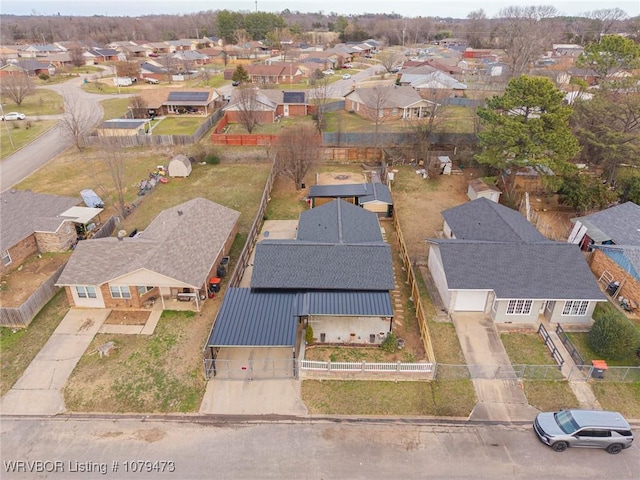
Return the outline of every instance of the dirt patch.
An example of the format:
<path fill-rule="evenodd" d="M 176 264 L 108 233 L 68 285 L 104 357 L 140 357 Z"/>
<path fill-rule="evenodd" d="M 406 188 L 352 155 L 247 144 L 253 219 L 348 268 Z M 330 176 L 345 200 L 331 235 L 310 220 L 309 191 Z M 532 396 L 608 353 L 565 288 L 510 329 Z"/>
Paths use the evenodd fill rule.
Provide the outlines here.
<path fill-rule="evenodd" d="M 324 173 L 318 173 L 316 176 L 316 181 L 318 185 L 350 184 L 365 183 L 367 179 L 363 173 L 333 172 L 326 172 Z"/>
<path fill-rule="evenodd" d="M 105 322 L 106 324 L 127 325 L 145 325 L 150 315 L 149 311 L 118 310 L 117 310 L 113 310 L 107 318 Z"/>
<path fill-rule="evenodd" d="M 1 276 L 0 283 L 0 304 L 7 307 L 18 307 L 34 293 L 40 285 L 50 278 L 56 270 L 68 260 L 70 253 L 50 253 L 46 254 L 36 254 L 29 258 L 19 267 L 11 272 Z"/>

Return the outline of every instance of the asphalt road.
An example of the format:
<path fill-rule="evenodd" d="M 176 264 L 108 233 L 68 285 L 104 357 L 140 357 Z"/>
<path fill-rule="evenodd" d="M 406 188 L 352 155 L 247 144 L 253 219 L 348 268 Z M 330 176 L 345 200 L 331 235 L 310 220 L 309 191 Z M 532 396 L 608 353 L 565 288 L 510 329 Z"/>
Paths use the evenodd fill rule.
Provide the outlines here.
<path fill-rule="evenodd" d="M 69 147 L 73 142 L 63 134 L 60 126 L 56 126 L 15 153 L 0 162 L 0 191 L 5 191 L 24 179 Z M 63 83 L 47 87 L 62 95 L 69 95 L 75 98 L 84 118 L 90 118 L 90 122 L 95 125 L 101 121 L 103 112 L 99 102 L 105 99 L 128 95 L 99 95 L 85 92 L 80 86 L 85 77 L 91 77 L 95 75 L 84 75 Z"/>
<path fill-rule="evenodd" d="M 32 478 L 65 479 L 121 478 L 228 479 L 370 479 L 381 478 L 404 479 L 542 479 L 637 479 L 640 462 L 640 449 L 637 445 L 617 455 L 610 455 L 603 450 L 571 449 L 558 454 L 538 441 L 529 425 L 484 425 L 441 423 L 428 424 L 392 423 L 316 421 L 273 423 L 217 423 L 201 424 L 192 422 L 119 419 L 17 419 L 4 417 L 2 421 L 0 435 L 2 463 L 0 474 L 3 480 Z"/>

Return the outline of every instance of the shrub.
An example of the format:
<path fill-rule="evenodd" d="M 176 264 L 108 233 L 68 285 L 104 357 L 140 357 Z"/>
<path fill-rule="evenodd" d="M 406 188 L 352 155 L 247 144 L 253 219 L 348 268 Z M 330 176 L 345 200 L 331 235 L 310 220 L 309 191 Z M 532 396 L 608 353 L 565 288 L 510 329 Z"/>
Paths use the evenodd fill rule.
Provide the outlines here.
<path fill-rule="evenodd" d="M 313 329 L 311 325 L 307 325 L 305 333 L 305 340 L 307 345 L 312 345 L 314 342 L 314 334 Z"/>
<path fill-rule="evenodd" d="M 38 75 L 38 78 L 44 81 L 45 81 L 49 80 L 50 76 L 49 75 L 45 73 L 42 73 Z"/>
<path fill-rule="evenodd" d="M 592 349 L 604 358 L 614 360 L 621 359 L 634 352 L 640 344 L 640 333 L 635 327 L 624 315 L 609 304 L 599 304 L 594 312 L 594 323 L 589 333 L 589 344 Z"/>
<path fill-rule="evenodd" d="M 389 333 L 388 333 L 385 339 L 380 346 L 380 348 L 386 352 L 390 353 L 394 353 L 396 351 L 397 347 L 397 339 L 396 335 L 392 332 L 391 332 Z"/>
<path fill-rule="evenodd" d="M 216 165 L 220 163 L 220 159 L 219 158 L 216 154 L 212 153 L 210 153 L 206 155 L 205 160 L 206 163 L 212 165 Z"/>

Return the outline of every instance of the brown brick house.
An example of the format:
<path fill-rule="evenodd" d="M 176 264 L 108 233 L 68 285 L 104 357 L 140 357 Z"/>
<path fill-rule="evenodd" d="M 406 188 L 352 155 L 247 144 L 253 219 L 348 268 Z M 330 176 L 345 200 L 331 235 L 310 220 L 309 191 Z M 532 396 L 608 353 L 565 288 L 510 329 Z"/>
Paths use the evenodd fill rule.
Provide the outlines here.
<path fill-rule="evenodd" d="M 366 118 L 373 120 L 377 117 L 387 119 L 403 119 L 426 118 L 437 105 L 433 102 L 423 99 L 415 89 L 409 86 L 401 86 L 380 84 L 373 87 L 364 87 L 354 89 L 345 96 L 345 109 Z"/>
<path fill-rule="evenodd" d="M 142 233 L 132 238 L 124 236 L 87 240 L 79 243 L 62 273 L 56 285 L 64 287 L 71 306 L 91 308 L 140 308 L 152 297 L 159 298 L 165 308 L 167 302 L 179 299 L 193 300 L 198 311 L 207 290 L 209 278 L 217 276 L 217 269 L 220 262 L 230 249 L 236 233 L 239 212 L 202 198 L 196 198 L 161 212 Z"/>
<path fill-rule="evenodd" d="M 67 251 L 75 242 L 77 237 L 75 225 L 75 217 L 62 215 L 82 201 L 77 198 L 40 194 L 29 191 L 11 190 L 0 194 L 0 249 L 2 253 L 2 264 L 0 268 L 3 273 L 10 271 L 21 265 L 23 261 L 33 254 L 38 253 Z"/>

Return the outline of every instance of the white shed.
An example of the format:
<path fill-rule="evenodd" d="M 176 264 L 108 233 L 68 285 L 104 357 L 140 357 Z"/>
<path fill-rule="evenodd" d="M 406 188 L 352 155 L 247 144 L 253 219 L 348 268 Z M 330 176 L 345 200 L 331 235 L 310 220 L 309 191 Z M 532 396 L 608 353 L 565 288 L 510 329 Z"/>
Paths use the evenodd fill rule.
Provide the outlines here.
<path fill-rule="evenodd" d="M 468 182 L 468 190 L 467 194 L 470 200 L 474 200 L 482 197 L 486 198 L 499 204 L 499 199 L 501 194 L 500 190 L 494 186 L 490 185 L 486 183 L 481 179 L 477 178 Z"/>
<path fill-rule="evenodd" d="M 183 154 L 179 154 L 174 157 L 169 163 L 168 168 L 168 175 L 171 177 L 188 177 L 192 170 L 191 162 L 187 156 Z"/>
<path fill-rule="evenodd" d="M 444 175 L 450 175 L 451 173 L 452 167 L 452 163 L 451 159 L 447 156 L 438 156 L 438 159 L 440 167 L 440 173 Z"/>

